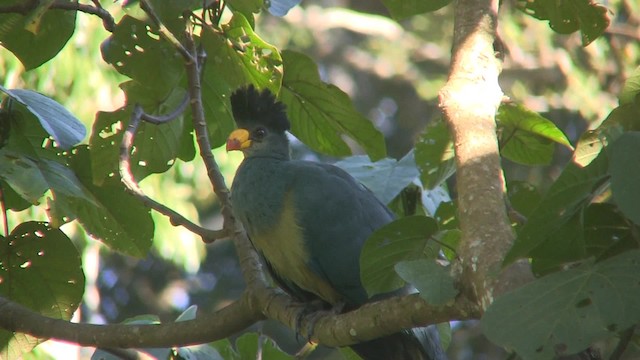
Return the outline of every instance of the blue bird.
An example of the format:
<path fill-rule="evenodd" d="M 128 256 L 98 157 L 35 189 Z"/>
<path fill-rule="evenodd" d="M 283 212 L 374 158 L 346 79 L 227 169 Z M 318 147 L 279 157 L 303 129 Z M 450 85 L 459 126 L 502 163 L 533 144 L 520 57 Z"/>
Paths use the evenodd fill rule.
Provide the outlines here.
<path fill-rule="evenodd" d="M 333 307 L 352 310 L 370 301 L 360 279 L 359 257 L 364 243 L 372 232 L 393 220 L 392 212 L 368 190 L 342 169 L 328 164 L 290 159 L 289 141 L 285 132 L 291 127 L 283 104 L 277 101 L 269 90 L 258 91 L 253 85 L 236 90 L 230 98 L 234 117 L 238 127 L 227 139 L 226 151 L 239 150 L 244 153 L 244 158 L 236 173 L 232 186 L 231 199 L 234 215 L 243 225 L 253 245 L 263 258 L 274 280 L 286 291 L 299 300 L 309 302 L 319 299 Z M 416 328 L 350 346 L 354 351 L 366 360 L 442 359 L 446 357 L 432 329 Z"/>

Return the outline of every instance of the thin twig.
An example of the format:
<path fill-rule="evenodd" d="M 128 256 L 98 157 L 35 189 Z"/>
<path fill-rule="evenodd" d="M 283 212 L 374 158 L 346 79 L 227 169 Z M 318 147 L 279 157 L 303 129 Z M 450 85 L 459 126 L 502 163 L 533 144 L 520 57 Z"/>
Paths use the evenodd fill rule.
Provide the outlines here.
<path fill-rule="evenodd" d="M 101 7 L 77 3 L 79 2 L 71 2 L 64 0 L 55 0 L 49 8 L 50 9 L 69 10 L 82 12 L 100 17 L 103 21 L 103 25 L 106 30 L 110 32 L 113 32 L 115 28 L 115 21 L 111 14 Z M 39 5 L 39 1 L 30 1 L 0 7 L 0 13 L 18 13 L 24 15 L 26 15 L 33 10 Z"/>
<path fill-rule="evenodd" d="M 7 237 L 9 236 L 7 211 L 5 202 L 6 200 L 4 194 L 5 196 L 4 190 L 0 183 L 0 211 L 2 212 L 4 236 Z"/>
<path fill-rule="evenodd" d="M 229 229 L 235 231 L 235 225 L 231 211 L 230 194 L 222 174 L 211 151 L 211 145 L 208 136 L 208 132 L 202 103 L 201 86 L 200 75 L 201 77 L 201 67 L 204 66 L 206 55 L 203 50 L 197 50 L 191 33 L 187 32 L 185 37 L 186 47 L 190 53 L 190 57 L 196 60 L 186 64 L 186 70 L 188 78 L 188 89 L 191 101 L 193 125 L 200 154 L 207 170 L 207 174 L 214 192 L 222 204 L 222 213 L 224 220 L 224 229 Z"/>
<path fill-rule="evenodd" d="M 168 217 L 172 225 L 177 226 L 182 226 L 196 234 L 200 235 L 204 242 L 211 242 L 228 236 L 227 230 L 212 230 L 204 228 L 192 222 L 177 212 L 145 195 L 135 179 L 131 170 L 131 162 L 130 155 L 136 132 L 143 117 L 150 118 L 161 123 L 168 121 L 172 119 L 169 115 L 176 115 L 176 111 L 180 109 L 184 110 L 184 106 L 180 106 L 175 111 L 168 115 L 159 117 L 154 117 L 149 115 L 145 115 L 144 111 L 140 105 L 136 105 L 132 113 L 130 122 L 124 134 L 120 148 L 119 169 L 121 179 L 127 191 L 134 195 L 145 205 Z"/>

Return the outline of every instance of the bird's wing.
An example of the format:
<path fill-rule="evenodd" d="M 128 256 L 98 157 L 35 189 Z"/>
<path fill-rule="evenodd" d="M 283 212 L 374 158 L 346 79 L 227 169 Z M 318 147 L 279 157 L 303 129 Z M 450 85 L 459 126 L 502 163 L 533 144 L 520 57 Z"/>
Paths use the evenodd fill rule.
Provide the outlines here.
<path fill-rule="evenodd" d="M 297 222 L 301 229 L 309 253 L 308 266 L 330 284 L 343 297 L 347 304 L 358 305 L 365 303 L 368 298 L 360 280 L 359 258 L 363 244 L 373 231 L 392 220 L 393 215 L 372 193 L 343 170 L 332 165 L 300 161 L 291 161 L 287 170 L 287 178 L 290 183 L 288 187 L 293 196 Z"/>

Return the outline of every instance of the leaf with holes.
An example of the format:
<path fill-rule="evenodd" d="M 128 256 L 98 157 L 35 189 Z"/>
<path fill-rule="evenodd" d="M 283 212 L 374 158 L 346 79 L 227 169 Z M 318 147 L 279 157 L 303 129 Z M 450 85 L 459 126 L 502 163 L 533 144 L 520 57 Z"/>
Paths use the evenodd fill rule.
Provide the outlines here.
<path fill-rule="evenodd" d="M 70 239 L 61 231 L 41 222 L 25 222 L 16 227 L 7 238 L 0 236 L 3 246 L 0 247 L 0 295 L 19 303 L 45 316 L 60 319 L 69 320 L 82 299 L 85 279 L 82 271 L 80 255 Z M 17 358 L 30 350 L 41 341 L 27 335 L 0 330 L 0 357 L 4 359 L 9 358 Z"/>
<path fill-rule="evenodd" d="M 369 120 L 356 111 L 348 95 L 335 86 L 321 82 L 316 64 L 308 56 L 288 50 L 283 52 L 284 66 L 283 86 L 280 93 L 280 100 L 287 105 L 287 113 L 291 122 L 291 132 L 312 149 L 319 152 L 335 156 L 346 156 L 351 154 L 351 150 L 341 136 L 346 134 L 361 145 L 373 161 L 381 160 L 387 154 L 383 136 Z"/>
<path fill-rule="evenodd" d="M 120 73 L 127 76 L 160 94 L 167 94 L 177 85 L 184 75 L 184 60 L 170 43 L 161 38 L 158 32 L 154 30 L 144 21 L 125 15 L 116 26 L 115 30 L 109 38 L 102 43 L 101 50 L 104 61 L 111 65 Z"/>
<path fill-rule="evenodd" d="M 170 121 L 159 125 L 141 122 L 136 133 L 133 145 L 134 150 L 131 156 L 131 165 L 135 178 L 139 181 L 153 173 L 162 173 L 168 170 L 174 163 L 177 158 L 187 161 L 193 160 L 195 153 L 192 132 L 192 124 L 186 116 L 181 115 Z M 90 140 L 93 176 L 96 183 L 101 184 L 105 179 L 118 173 L 120 147 L 125 130 L 131 115 L 131 107 L 126 107 L 109 113 L 99 111 L 94 122 Z M 148 114 L 157 115 L 170 113 L 184 100 L 185 94 L 184 89 L 176 88 L 162 101 L 152 100 L 150 105 L 145 104 L 151 99 L 144 96 L 144 88 L 134 81 L 122 84 L 129 100 L 145 105 L 144 109 Z"/>
<path fill-rule="evenodd" d="M 111 248 L 132 256 L 142 257 L 146 255 L 151 245 L 154 231 L 154 224 L 150 214 L 150 210 L 139 201 L 126 192 L 118 177 L 111 177 L 105 180 L 101 186 L 97 186 L 92 182 L 90 156 L 87 147 L 83 146 L 77 149 L 71 159 L 71 167 L 78 176 L 84 192 L 90 196 L 90 201 L 83 197 L 73 197 L 63 194 L 55 197 L 49 204 L 51 222 L 62 223 L 77 219 L 90 236 L 101 241 Z"/>
<path fill-rule="evenodd" d="M 390 203 L 402 190 L 413 182 L 418 177 L 418 171 L 414 164 L 413 150 L 399 161 L 389 158 L 385 158 L 379 161 L 373 162 L 366 156 L 353 156 L 337 162 L 334 165 L 342 168 L 371 190 L 384 204 Z"/>
<path fill-rule="evenodd" d="M 76 11 L 68 10 L 57 10 L 48 10 L 40 17 L 36 28 L 31 31 L 26 27 L 27 16 L 15 14 L 0 14 L 0 43 L 20 60 L 26 70 L 31 70 L 45 63 L 57 55 L 64 47 L 75 31 Z"/>
<path fill-rule="evenodd" d="M 573 354 L 586 348 L 596 341 L 615 336 L 616 332 L 626 329 L 640 321 L 640 250 L 634 250 L 595 264 L 591 261 L 569 270 L 552 274 L 536 280 L 498 298 L 489 306 L 481 321 L 483 332 L 490 340 L 507 348 L 515 349 L 518 354 L 525 359 L 550 359 L 560 355 Z"/>
<path fill-rule="evenodd" d="M 568 34 L 580 30 L 582 35 L 582 40 L 583 46 L 586 46 L 602 34 L 609 25 L 610 21 L 607 15 L 607 8 L 590 0 L 577 0 L 567 1 L 545 0 L 519 0 L 519 8 L 524 12 L 540 20 L 548 20 L 551 28 L 555 31 L 562 34 Z"/>
<path fill-rule="evenodd" d="M 363 285 L 370 296 L 393 291 L 403 286 L 404 282 L 393 269 L 398 261 L 419 259 L 426 256 L 425 252 L 428 248 L 429 240 L 431 236 L 435 235 L 438 229 L 437 224 L 434 219 L 423 216 L 409 216 L 389 223 L 374 232 L 364 244 L 360 259 L 361 277 Z M 434 257 L 438 254 L 427 254 Z"/>

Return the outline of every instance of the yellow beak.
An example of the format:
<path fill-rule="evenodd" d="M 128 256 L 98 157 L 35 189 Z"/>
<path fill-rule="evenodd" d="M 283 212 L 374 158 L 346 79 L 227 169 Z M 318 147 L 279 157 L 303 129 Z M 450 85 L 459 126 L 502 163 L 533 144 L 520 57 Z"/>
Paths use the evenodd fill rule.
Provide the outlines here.
<path fill-rule="evenodd" d="M 235 129 L 229 136 L 227 140 L 226 146 L 226 150 L 229 151 L 238 150 L 242 150 L 246 149 L 251 146 L 252 141 L 249 139 L 250 135 L 246 129 Z"/>

